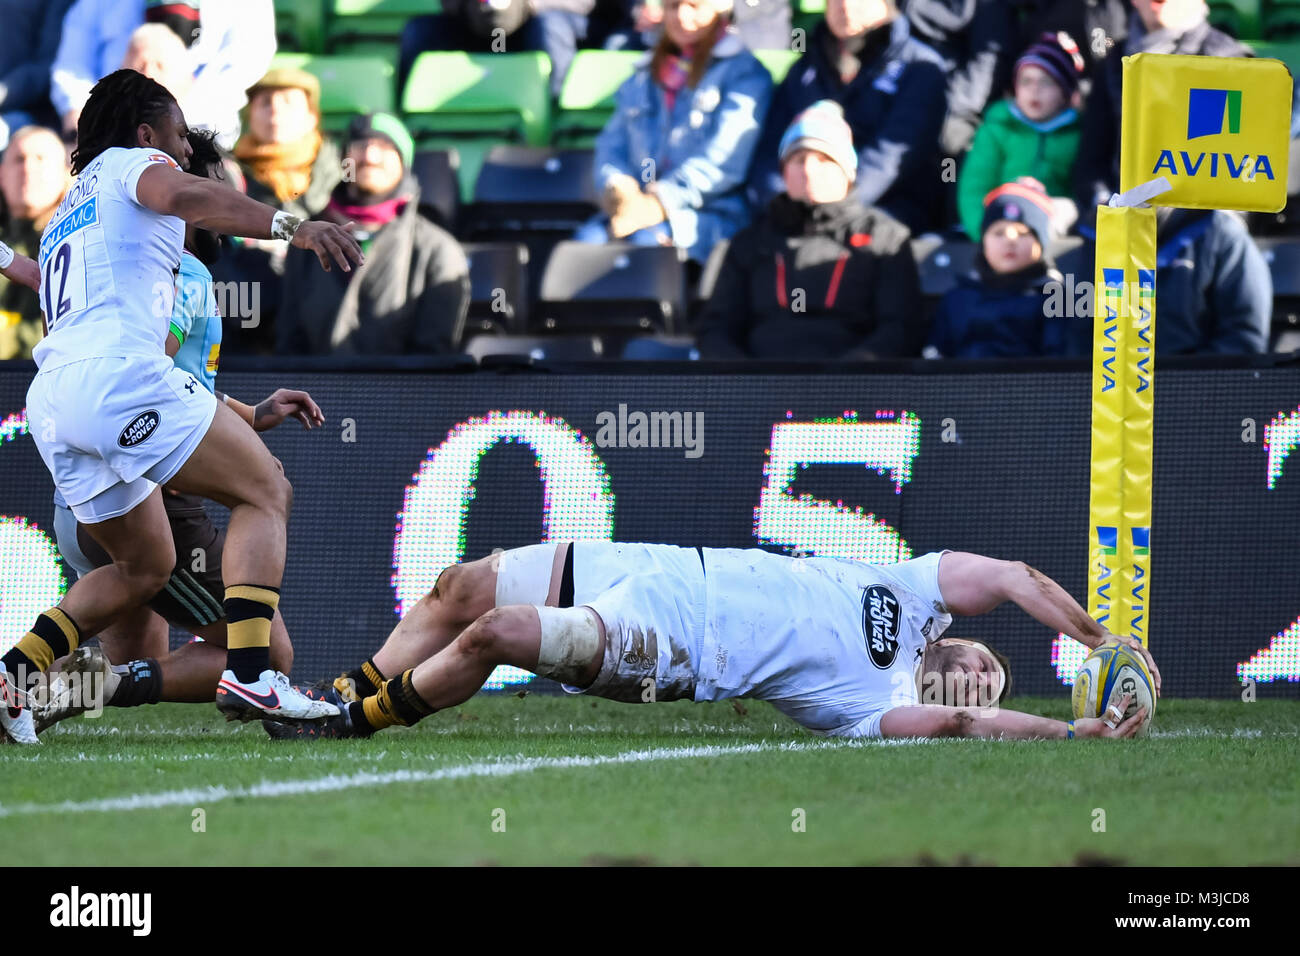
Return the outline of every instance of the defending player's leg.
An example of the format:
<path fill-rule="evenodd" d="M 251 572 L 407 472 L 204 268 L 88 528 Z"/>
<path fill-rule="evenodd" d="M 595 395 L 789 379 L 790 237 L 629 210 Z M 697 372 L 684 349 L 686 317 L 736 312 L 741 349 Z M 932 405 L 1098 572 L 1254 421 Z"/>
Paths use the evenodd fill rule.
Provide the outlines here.
<path fill-rule="evenodd" d="M 270 631 L 278 600 L 285 553 L 286 525 L 293 491 L 260 438 L 227 406 L 219 405 L 207 434 L 168 482 L 177 490 L 209 498 L 232 508 L 222 559 L 225 594 L 223 606 L 227 623 L 227 666 L 216 689 L 218 708 L 231 720 L 275 719 L 288 721 L 315 720 L 336 714 L 338 709 L 328 702 L 310 699 L 290 686 L 286 677 L 270 667 Z"/>
<path fill-rule="evenodd" d="M 601 669 L 605 646 L 604 624 L 591 608 L 557 608 L 520 605 L 491 609 L 433 658 L 385 682 L 375 695 L 348 706 L 346 715 L 352 732 L 363 736 L 388 726 L 413 724 L 432 713 L 464 702 L 477 692 L 497 665 L 513 665 L 568 684 L 590 686 Z"/>

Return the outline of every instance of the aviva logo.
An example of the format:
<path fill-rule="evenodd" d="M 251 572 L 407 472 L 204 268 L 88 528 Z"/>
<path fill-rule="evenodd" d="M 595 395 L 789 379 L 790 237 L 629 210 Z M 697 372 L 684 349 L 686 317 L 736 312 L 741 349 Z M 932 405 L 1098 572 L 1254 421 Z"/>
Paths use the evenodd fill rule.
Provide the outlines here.
<path fill-rule="evenodd" d="M 1227 133 L 1240 134 L 1242 97 L 1242 90 L 1205 89 L 1193 88 L 1189 91 L 1187 134 L 1188 140 L 1210 135 L 1218 135 L 1224 132 L 1225 118 L 1228 127 Z"/>
<path fill-rule="evenodd" d="M 1271 181 L 1276 179 L 1268 154 L 1220 152 L 1195 152 L 1191 150 L 1161 149 L 1151 175 L 1158 175 L 1163 172 L 1171 176 L 1226 178 L 1253 181 L 1259 176 Z M 1239 90 L 1192 88 L 1188 90 L 1187 140 L 1219 135 L 1237 135 L 1241 133 L 1243 92 Z"/>

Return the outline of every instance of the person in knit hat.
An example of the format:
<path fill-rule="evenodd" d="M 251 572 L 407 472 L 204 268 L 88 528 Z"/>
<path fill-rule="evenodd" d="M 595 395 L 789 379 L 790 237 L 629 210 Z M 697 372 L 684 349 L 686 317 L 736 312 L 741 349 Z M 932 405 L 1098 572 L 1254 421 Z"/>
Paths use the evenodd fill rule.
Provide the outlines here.
<path fill-rule="evenodd" d="M 823 99 L 797 115 L 780 140 L 779 159 L 784 188 L 754 221 L 730 240 L 715 288 L 699 322 L 698 347 L 706 358 L 763 358 L 864 361 L 876 358 L 916 356 L 924 339 L 923 313 L 917 268 L 911 253 L 907 228 L 881 211 L 864 205 L 853 190 L 858 164 L 851 131 L 837 102 Z"/>
<path fill-rule="evenodd" d="M 1068 354 L 1069 328 L 1064 317 L 1051 315 L 1047 305 L 1051 283 L 1061 281 L 1046 251 L 1051 232 L 1052 204 L 1040 185 L 1028 180 L 999 185 L 986 196 L 981 221 L 981 247 L 971 274 L 959 277 L 957 284 L 941 300 L 924 354 L 928 357 L 976 358 L 994 357 L 1003 358 Z"/>
<path fill-rule="evenodd" d="M 1014 95 L 990 106 L 958 178 L 958 208 L 963 227 L 972 240 L 980 241 L 985 196 L 998 185 L 1028 176 L 1040 182 L 1053 201 L 1053 221 L 1058 233 L 1066 231 L 1078 215 L 1072 200 L 1072 171 L 1080 139 L 1079 84 L 1086 62 L 1070 35 L 1044 33 L 1015 63 Z"/>
<path fill-rule="evenodd" d="M 334 270 L 321 277 L 319 268 L 313 269 L 313 255 L 299 256 L 300 249 L 290 249 L 286 259 L 284 284 L 276 331 L 276 354 L 398 354 L 455 352 L 460 346 L 470 295 L 467 258 L 454 237 L 418 213 L 418 187 L 410 173 L 415 148 L 409 132 L 396 116 L 382 112 L 355 116 L 347 129 L 342 178 L 318 219 L 350 225 L 365 254 L 365 263 L 349 272 Z"/>
<path fill-rule="evenodd" d="M 756 214 L 783 188 L 778 144 L 794 118 L 817 100 L 831 99 L 843 106 L 858 156 L 854 190 L 863 204 L 880 208 L 918 234 L 937 225 L 943 203 L 940 175 L 939 137 L 947 110 L 943 57 L 915 37 L 896 0 L 827 0 L 825 16 L 807 36 L 804 52 L 791 67 L 773 95 L 747 179 L 747 195 Z"/>

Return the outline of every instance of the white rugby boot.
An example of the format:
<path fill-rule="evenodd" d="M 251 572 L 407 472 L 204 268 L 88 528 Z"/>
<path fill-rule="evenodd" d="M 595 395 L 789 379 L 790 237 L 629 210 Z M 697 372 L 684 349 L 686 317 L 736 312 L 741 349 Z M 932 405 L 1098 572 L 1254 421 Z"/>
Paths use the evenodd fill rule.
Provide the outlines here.
<path fill-rule="evenodd" d="M 231 670 L 223 671 L 216 693 L 216 707 L 230 721 L 268 720 L 293 723 L 308 721 L 321 721 L 338 715 L 339 709 L 329 701 L 311 698 L 292 686 L 285 674 L 269 669 L 261 672 L 256 683 L 240 683 Z"/>
<path fill-rule="evenodd" d="M 25 702 L 26 692 L 14 685 L 3 663 L 0 663 L 0 742 L 7 741 L 18 744 L 27 745 L 39 744 L 34 726 L 32 712 Z"/>

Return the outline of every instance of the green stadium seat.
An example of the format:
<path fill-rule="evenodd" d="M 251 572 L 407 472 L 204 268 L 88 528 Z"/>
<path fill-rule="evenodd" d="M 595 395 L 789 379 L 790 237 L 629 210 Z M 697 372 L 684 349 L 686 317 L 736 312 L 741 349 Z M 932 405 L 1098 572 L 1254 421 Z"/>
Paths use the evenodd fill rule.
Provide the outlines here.
<path fill-rule="evenodd" d="M 1293 74 L 1300 74 L 1300 38 L 1291 42 L 1256 42 L 1252 44 L 1258 57 L 1278 59 L 1285 63 Z"/>
<path fill-rule="evenodd" d="M 401 107 L 412 134 L 418 139 L 436 136 L 490 137 L 533 145 L 547 145 L 550 131 L 549 58 L 541 51 L 512 54 L 474 54 L 462 52 L 427 52 L 416 58 L 404 91 Z"/>
<path fill-rule="evenodd" d="M 272 68 L 291 67 L 306 70 L 320 79 L 322 124 L 325 129 L 332 132 L 345 128 L 350 117 L 357 113 L 378 111 L 395 112 L 395 65 L 381 58 L 280 53 L 272 59 Z"/>
<path fill-rule="evenodd" d="M 1261 37 L 1261 0 L 1209 0 L 1210 12 L 1209 20 L 1213 26 L 1243 41 L 1250 41 Z"/>
<path fill-rule="evenodd" d="M 325 0 L 274 0 L 274 10 L 276 21 L 277 40 L 281 48 L 308 53 L 322 53 L 324 45 Z"/>
<path fill-rule="evenodd" d="M 761 62 L 771 75 L 774 83 L 779 85 L 795 62 L 803 55 L 799 52 L 791 50 L 754 50 L 754 55 Z"/>
<path fill-rule="evenodd" d="M 401 33 L 406 21 L 415 16 L 442 12 L 440 0 L 327 0 L 332 8 L 326 37 L 328 48 L 332 53 L 371 54 L 390 55 L 395 63 Z"/>
<path fill-rule="evenodd" d="M 1261 36 L 1267 40 L 1277 40 L 1300 39 L 1300 0 L 1267 0 L 1262 17 L 1263 22 Z"/>
<path fill-rule="evenodd" d="M 636 63 L 645 55 L 638 52 L 594 50 L 581 50 L 575 55 L 559 96 L 557 113 L 553 126 L 553 140 L 557 146 L 589 147 L 612 115 L 617 89 L 633 74 Z"/>

